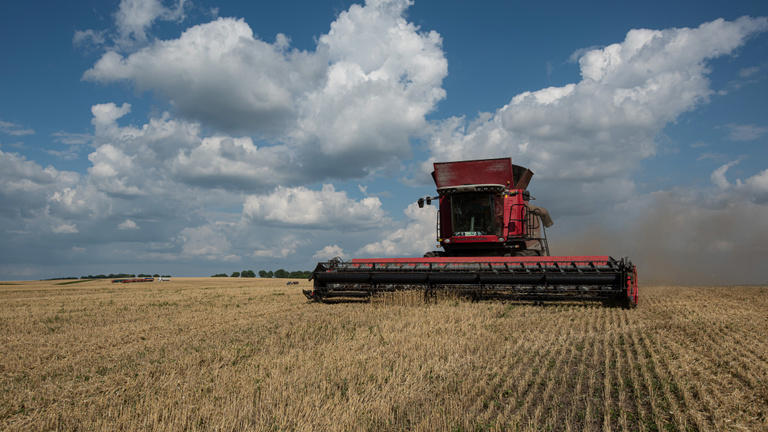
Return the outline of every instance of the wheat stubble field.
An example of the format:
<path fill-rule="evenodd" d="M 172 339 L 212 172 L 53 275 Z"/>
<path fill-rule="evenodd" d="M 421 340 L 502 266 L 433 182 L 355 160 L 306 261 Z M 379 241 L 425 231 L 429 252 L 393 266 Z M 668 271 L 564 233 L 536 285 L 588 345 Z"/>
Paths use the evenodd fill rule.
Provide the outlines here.
<path fill-rule="evenodd" d="M 425 305 L 418 296 L 404 294 L 368 303 L 309 304 L 299 292 L 308 282 L 285 287 L 285 280 L 178 278 L 169 283 L 113 284 L 102 280 L 63 285 L 52 282 L 1 283 L 0 294 L 0 430 L 642 430 L 767 430 L 768 421 L 768 287 L 642 287 L 641 306 L 635 310 L 612 309 L 593 304 L 543 305 L 466 301 L 444 298 Z"/>

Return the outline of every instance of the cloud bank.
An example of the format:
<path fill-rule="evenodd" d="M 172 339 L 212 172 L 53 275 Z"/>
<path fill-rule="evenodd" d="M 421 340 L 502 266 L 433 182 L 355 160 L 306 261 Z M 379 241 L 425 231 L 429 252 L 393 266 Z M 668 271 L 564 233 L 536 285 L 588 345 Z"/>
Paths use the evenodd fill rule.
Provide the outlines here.
<path fill-rule="evenodd" d="M 768 19 L 744 17 L 734 21 L 717 20 L 692 28 L 657 30 L 638 29 L 629 31 L 623 42 L 584 52 L 578 59 L 582 80 L 576 83 L 519 94 L 493 113 L 485 113 L 473 120 L 457 117 L 447 119 L 435 127 L 429 142 L 431 161 L 511 156 L 518 163 L 530 167 L 536 174 L 535 189 L 544 191 L 558 203 L 558 214 L 588 212 L 628 200 L 634 196 L 634 176 L 641 161 L 656 154 L 658 145 L 655 139 L 666 125 L 708 100 L 714 93 L 709 84 L 707 60 L 735 52 L 751 36 L 768 29 Z M 432 168 L 428 161 L 424 166 L 425 171 Z"/>
<path fill-rule="evenodd" d="M 0 254 L 3 263 L 72 263 L 72 251 L 110 262 L 244 263 L 289 260 L 309 268 L 308 261 L 345 255 L 345 250 L 361 255 L 418 256 L 434 247 L 434 207 L 419 209 L 412 204 L 394 221 L 381 199 L 366 196 L 366 181 L 396 175 L 410 163 L 420 166 L 424 175 L 433 161 L 512 156 L 515 163 L 529 166 L 537 173 L 532 188 L 556 217 L 584 215 L 598 222 L 624 217 L 624 233 L 608 232 L 591 238 L 637 238 L 644 241 L 611 242 L 615 250 L 633 252 L 650 263 L 653 256 L 690 262 L 692 272 L 745 250 L 766 256 L 756 241 L 767 229 L 759 224 L 712 231 L 734 211 L 753 220 L 764 215 L 768 196 L 768 169 L 733 180 L 728 171 L 739 162 L 730 161 L 711 173 L 712 187 L 694 191 L 659 191 L 639 195 L 635 181 L 641 162 L 659 153 L 658 136 L 665 126 L 717 96 L 708 79 L 711 59 L 734 54 L 753 36 L 768 29 L 766 18 L 720 19 L 692 28 L 630 30 L 622 42 L 577 52 L 580 76 L 574 83 L 511 95 L 506 105 L 478 116 L 428 120 L 446 95 L 443 83 L 449 71 L 441 35 L 406 20 L 410 0 L 370 0 L 340 13 L 310 51 L 292 48 L 289 37 L 280 33 L 271 40 L 260 39 L 243 19 L 225 17 L 189 27 L 173 39 L 157 40 L 150 30 L 158 21 L 184 21 L 185 1 L 122 0 L 114 16 L 115 28 L 107 31 L 84 30 L 75 34 L 75 44 L 89 42 L 105 50 L 81 78 L 97 85 L 127 84 L 141 94 L 151 92 L 164 106 L 142 121 L 128 121 L 133 106 L 120 100 L 92 105 L 92 133 L 77 136 L 61 132 L 56 138 L 89 149 L 87 171 L 77 173 L 44 166 L 17 154 L 0 150 L 0 227 L 5 235 Z M 764 124 L 727 125 L 730 139 L 751 144 L 765 135 Z M 0 120 L 0 133 L 11 136 L 32 135 L 34 129 Z M 561 250 L 586 242 L 564 235 Z M 343 183 L 364 183 L 357 192 Z M 744 80 L 756 73 L 744 70 Z"/>
<path fill-rule="evenodd" d="M 365 6 L 353 5 L 332 23 L 329 32 L 319 37 L 315 51 L 293 50 L 286 35 L 278 34 L 273 43 L 257 39 L 244 19 L 224 18 L 191 27 L 174 40 L 158 41 L 126 56 L 115 50 L 108 51 L 83 75 L 83 79 L 101 83 L 129 82 L 139 91 L 151 91 L 168 99 L 176 114 L 189 121 L 202 123 L 225 135 L 248 135 L 259 141 L 265 155 L 249 160 L 259 169 L 292 167 L 291 172 L 302 172 L 293 182 L 308 182 L 326 179 L 360 177 L 411 155 L 411 137 L 421 135 L 427 124 L 425 117 L 445 95 L 442 82 L 447 73 L 447 63 L 441 47 L 441 37 L 434 31 L 424 32 L 402 17 L 410 2 L 401 0 L 368 1 Z"/>

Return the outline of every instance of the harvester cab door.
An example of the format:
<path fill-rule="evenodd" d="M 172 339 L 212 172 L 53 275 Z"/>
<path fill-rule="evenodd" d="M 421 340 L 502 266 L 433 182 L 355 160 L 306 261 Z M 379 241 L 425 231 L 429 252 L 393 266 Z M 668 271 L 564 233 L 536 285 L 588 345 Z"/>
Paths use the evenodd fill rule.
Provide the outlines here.
<path fill-rule="evenodd" d="M 523 238 L 526 234 L 526 226 L 525 222 L 526 214 L 526 206 L 523 200 L 521 191 L 511 191 L 513 192 L 504 195 L 504 209 L 506 224 L 506 231 L 504 234 L 507 239 Z"/>

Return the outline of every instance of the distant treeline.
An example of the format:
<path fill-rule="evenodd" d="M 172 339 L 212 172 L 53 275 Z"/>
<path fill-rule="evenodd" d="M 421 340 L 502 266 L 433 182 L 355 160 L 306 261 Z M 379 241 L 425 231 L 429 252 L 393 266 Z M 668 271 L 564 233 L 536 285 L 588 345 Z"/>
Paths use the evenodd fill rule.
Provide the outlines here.
<path fill-rule="evenodd" d="M 149 277 L 153 277 L 157 278 L 162 277 L 166 277 L 170 278 L 171 275 L 149 274 L 126 274 L 122 273 L 120 274 L 112 274 L 106 275 L 102 274 L 96 275 L 81 276 L 80 279 L 104 279 L 127 278 L 134 278 L 138 277 L 140 278 Z"/>
<path fill-rule="evenodd" d="M 288 271 L 283 269 L 279 269 L 274 271 L 260 270 L 258 274 L 260 278 L 309 278 L 312 272 L 310 271 Z M 252 278 L 257 275 L 251 270 L 244 270 L 240 272 L 235 271 L 229 275 L 222 273 L 212 275 L 212 277 L 248 277 Z"/>

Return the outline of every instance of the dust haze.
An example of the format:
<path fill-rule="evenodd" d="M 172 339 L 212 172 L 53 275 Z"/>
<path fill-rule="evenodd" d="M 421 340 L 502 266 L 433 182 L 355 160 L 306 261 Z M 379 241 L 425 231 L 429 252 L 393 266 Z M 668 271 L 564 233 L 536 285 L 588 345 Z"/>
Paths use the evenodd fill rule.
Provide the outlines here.
<path fill-rule="evenodd" d="M 641 283 L 702 284 L 768 284 L 768 270 L 764 267 L 768 253 L 768 208 L 745 201 L 731 202 L 726 198 L 706 200 L 701 197 L 683 196 L 675 192 L 659 192 L 652 194 L 650 205 L 627 218 L 630 222 L 620 228 L 610 228 L 594 225 L 565 236 L 550 239 L 553 255 L 595 255 L 628 256 L 637 265 Z"/>

